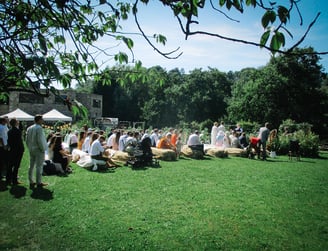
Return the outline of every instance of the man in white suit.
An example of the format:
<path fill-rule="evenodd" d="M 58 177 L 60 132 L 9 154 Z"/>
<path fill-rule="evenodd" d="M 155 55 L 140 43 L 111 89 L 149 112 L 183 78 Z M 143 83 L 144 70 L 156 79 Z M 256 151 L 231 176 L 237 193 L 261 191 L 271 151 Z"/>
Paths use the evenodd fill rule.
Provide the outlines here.
<path fill-rule="evenodd" d="M 36 115 L 34 119 L 35 124 L 31 126 L 27 129 L 26 136 L 26 143 L 29 150 L 30 156 L 30 165 L 28 173 L 30 185 L 30 188 L 34 188 L 35 184 L 36 186 L 41 187 L 48 185 L 48 184 L 42 182 L 43 165 L 45 158 L 45 152 L 47 149 L 47 144 L 45 135 L 44 131 L 42 127 L 43 120 L 42 115 Z M 36 168 L 36 184 L 33 177 L 33 176 L 34 168 Z"/>

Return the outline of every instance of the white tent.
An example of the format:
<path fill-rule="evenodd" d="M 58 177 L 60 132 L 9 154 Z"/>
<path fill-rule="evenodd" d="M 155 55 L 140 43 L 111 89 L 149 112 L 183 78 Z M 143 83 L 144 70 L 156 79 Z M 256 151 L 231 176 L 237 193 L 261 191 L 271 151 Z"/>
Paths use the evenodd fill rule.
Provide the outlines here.
<path fill-rule="evenodd" d="M 10 119 L 11 118 L 15 118 L 19 120 L 20 121 L 32 121 L 34 120 L 34 116 L 31 115 L 25 112 L 18 108 L 17 109 L 9 113 L 8 113 L 0 116 L 6 116 Z"/>
<path fill-rule="evenodd" d="M 42 115 L 45 122 L 46 121 L 72 121 L 72 118 L 61 113 L 55 109 L 52 109 L 52 110 Z"/>

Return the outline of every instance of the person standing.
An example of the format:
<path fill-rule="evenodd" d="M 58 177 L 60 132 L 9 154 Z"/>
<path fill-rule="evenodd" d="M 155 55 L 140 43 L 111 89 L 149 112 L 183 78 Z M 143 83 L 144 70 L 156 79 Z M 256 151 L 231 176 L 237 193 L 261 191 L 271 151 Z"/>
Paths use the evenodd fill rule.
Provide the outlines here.
<path fill-rule="evenodd" d="M 8 129 L 7 125 L 8 121 L 7 117 L 1 117 L 0 120 L 0 178 L 4 177 L 5 175 L 8 164 L 8 152 L 9 148 L 8 143 Z"/>
<path fill-rule="evenodd" d="M 43 120 L 42 115 L 37 114 L 34 119 L 34 125 L 28 127 L 26 134 L 26 142 L 30 155 L 30 165 L 28 173 L 30 185 L 30 188 L 34 188 L 35 184 L 36 186 L 41 187 L 48 185 L 48 184 L 42 182 L 42 177 L 43 165 L 45 158 L 45 152 L 47 149 L 47 144 L 45 135 L 42 126 Z M 33 176 L 34 168 L 36 168 L 36 184 L 34 181 Z"/>
<path fill-rule="evenodd" d="M 266 160 L 266 143 L 268 139 L 270 132 L 269 128 L 269 124 L 267 121 L 264 126 L 260 128 L 258 137 L 259 139 L 258 155 L 258 159 L 260 159 L 260 153 L 261 145 L 263 150 L 262 155 L 263 160 Z"/>
<path fill-rule="evenodd" d="M 225 132 L 226 130 L 225 131 L 224 121 L 221 121 L 221 122 L 217 129 L 219 134 L 220 130 L 221 131 Z"/>
<path fill-rule="evenodd" d="M 214 123 L 211 130 L 211 145 L 215 145 L 216 143 L 216 138 L 218 134 L 218 122 L 214 122 Z"/>
<path fill-rule="evenodd" d="M 8 132 L 9 157 L 9 159 L 7 169 L 6 180 L 7 184 L 11 184 L 15 185 L 22 184 L 18 179 L 18 171 L 23 156 L 24 150 L 24 146 L 22 138 L 22 133 L 20 129 L 19 128 L 19 122 L 16 118 L 12 118 L 10 121 L 10 125 L 11 127 Z"/>

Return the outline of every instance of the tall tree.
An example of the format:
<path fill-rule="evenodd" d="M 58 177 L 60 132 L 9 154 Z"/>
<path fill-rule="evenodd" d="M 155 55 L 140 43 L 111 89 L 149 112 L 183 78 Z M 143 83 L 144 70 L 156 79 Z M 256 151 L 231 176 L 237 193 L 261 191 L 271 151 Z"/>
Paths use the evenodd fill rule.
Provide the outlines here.
<path fill-rule="evenodd" d="M 229 103 L 228 112 L 229 116 L 233 121 L 248 120 L 262 123 L 265 121 L 271 121 L 275 126 L 279 125 L 281 121 L 289 118 L 299 122 L 308 122 L 315 125 L 317 129 L 321 123 L 325 124 L 322 114 L 326 111 L 328 107 L 325 105 L 327 97 L 321 88 L 324 76 L 322 72 L 322 68 L 319 64 L 319 57 L 314 54 L 300 54 L 296 56 L 298 52 L 302 53 L 303 50 L 311 52 L 312 48 L 307 49 L 297 49 L 296 55 L 284 55 L 271 60 L 268 65 L 260 69 L 246 69 L 240 72 L 238 79 L 233 86 L 232 93 L 232 97 Z"/>
<path fill-rule="evenodd" d="M 0 60 L 1 64 L 0 73 L 0 98 L 4 98 L 9 91 L 16 90 L 30 91 L 47 97 L 51 92 L 56 93 L 54 83 L 58 82 L 65 88 L 69 87 L 73 81 L 84 81 L 92 77 L 97 78 L 96 74 L 101 70 L 101 62 L 97 62 L 97 55 L 104 54 L 108 56 L 108 60 L 114 60 L 120 63 L 130 63 L 134 61 L 132 52 L 134 44 L 130 34 L 125 34 L 121 21 L 129 18 L 133 18 L 141 34 L 147 43 L 163 56 L 169 58 L 176 58 L 182 53 L 176 50 L 165 53 L 160 51 L 156 46 L 156 41 L 163 44 L 167 42 L 165 36 L 158 34 L 153 35 L 152 38 L 145 34 L 138 20 L 138 8 L 141 4 L 148 3 L 150 0 L 118 1 L 40 0 L 29 1 L 19 0 L 10 0 L 8 1 L 0 1 Z M 173 0 L 158 0 L 163 4 L 163 8 L 170 8 L 177 19 L 183 33 L 188 37 L 197 34 L 212 36 L 230 41 L 244 43 L 265 48 L 273 52 L 286 53 L 281 49 L 285 44 L 285 34 L 291 34 L 286 27 L 294 11 L 301 17 L 298 6 L 299 0 L 290 0 L 286 6 L 273 1 L 239 0 L 221 0 L 217 2 L 201 0 Z M 264 31 L 258 44 L 237 38 L 225 37 L 219 34 L 203 31 L 193 31 L 193 26 L 201 20 L 195 20 L 208 2 L 211 10 L 220 15 L 229 16 L 224 12 L 234 9 L 242 13 L 246 7 L 251 8 L 255 7 L 263 10 L 261 21 Z M 320 14 L 320 12 L 308 27 L 301 38 L 291 49 L 302 42 Z M 107 48 L 103 49 L 96 46 L 96 42 L 100 37 L 105 37 L 108 44 Z M 121 51 L 108 48 L 115 48 L 118 43 L 125 44 L 127 50 Z M 45 93 L 41 91 L 41 87 L 46 89 Z M 141 66 L 138 62 L 137 68 Z M 68 46 L 69 42 L 73 46 Z"/>

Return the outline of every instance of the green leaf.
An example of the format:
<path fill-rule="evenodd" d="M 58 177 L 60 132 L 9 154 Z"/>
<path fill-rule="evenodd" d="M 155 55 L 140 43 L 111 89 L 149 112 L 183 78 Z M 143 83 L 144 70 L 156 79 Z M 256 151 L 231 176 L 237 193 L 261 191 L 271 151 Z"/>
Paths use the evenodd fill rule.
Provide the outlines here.
<path fill-rule="evenodd" d="M 47 49 L 46 40 L 44 36 L 40 33 L 38 35 L 38 39 L 40 44 L 40 48 L 42 52 L 44 55 L 47 54 Z"/>
<path fill-rule="evenodd" d="M 192 3 L 192 15 L 197 16 L 198 16 L 198 0 L 193 0 Z"/>
<path fill-rule="evenodd" d="M 242 5 L 240 1 L 241 0 L 233 0 L 233 5 L 236 9 L 242 13 L 243 13 L 243 10 Z"/>
<path fill-rule="evenodd" d="M 128 55 L 126 53 L 120 52 L 114 56 L 114 59 L 120 63 L 120 64 L 127 63 L 128 63 Z"/>
<path fill-rule="evenodd" d="M 134 44 L 132 39 L 125 37 L 122 38 L 122 39 L 125 44 L 126 44 L 129 49 L 132 49 Z"/>
<path fill-rule="evenodd" d="M 230 10 L 232 5 L 232 4 L 231 0 L 227 0 L 226 5 L 227 9 Z"/>
<path fill-rule="evenodd" d="M 64 36 L 60 35 L 59 36 L 55 36 L 54 39 L 54 43 L 60 43 L 65 44 L 66 41 Z"/>
<path fill-rule="evenodd" d="M 267 27 L 270 22 L 273 23 L 275 22 L 276 18 L 276 13 L 274 11 L 270 10 L 268 11 L 266 11 L 262 18 L 262 24 L 263 28 L 267 28 Z"/>
<path fill-rule="evenodd" d="M 279 50 L 280 46 L 280 43 L 278 38 L 276 34 L 274 35 L 273 35 L 271 40 L 270 47 L 272 50 L 277 50 Z M 274 54 L 276 53 L 273 51 L 273 55 Z"/>
<path fill-rule="evenodd" d="M 256 7 L 256 0 L 246 0 L 246 5 L 248 6 L 253 5 L 251 6 Z"/>
<path fill-rule="evenodd" d="M 278 16 L 281 22 L 285 24 L 287 23 L 287 19 L 288 21 L 290 17 L 288 9 L 283 6 L 279 6 L 278 9 Z"/>
<path fill-rule="evenodd" d="M 260 41 L 260 46 L 263 47 L 267 42 L 270 35 L 270 30 L 268 30 L 262 34 Z"/>
<path fill-rule="evenodd" d="M 160 34 L 154 34 L 154 38 L 155 37 L 157 43 L 161 43 L 161 44 L 165 45 L 167 40 L 166 37 Z"/>
<path fill-rule="evenodd" d="M 280 32 L 276 32 L 277 39 L 279 43 L 280 43 L 279 48 L 282 46 L 285 46 L 285 38 L 284 34 Z"/>
<path fill-rule="evenodd" d="M 219 2 L 220 6 L 224 6 L 224 5 L 226 1 L 227 0 L 219 0 Z"/>
<path fill-rule="evenodd" d="M 135 64 L 135 66 L 136 70 L 140 70 L 142 66 L 142 62 L 138 60 Z"/>

